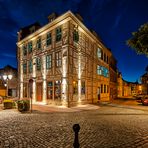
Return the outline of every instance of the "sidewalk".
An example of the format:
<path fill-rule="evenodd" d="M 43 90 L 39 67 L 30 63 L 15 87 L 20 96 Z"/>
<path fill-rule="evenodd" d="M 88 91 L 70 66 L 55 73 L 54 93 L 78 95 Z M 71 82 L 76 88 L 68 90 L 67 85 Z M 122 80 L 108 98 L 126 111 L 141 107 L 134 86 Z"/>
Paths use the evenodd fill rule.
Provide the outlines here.
<path fill-rule="evenodd" d="M 148 111 L 148 106 L 145 106 L 137 102 L 137 101 L 133 99 L 127 100 L 129 99 L 125 100 L 127 99 L 122 100 L 118 99 L 116 100 L 111 101 L 113 102 L 101 102 L 100 105 L 104 105 L 118 107 L 132 109 L 136 109 L 146 111 Z"/>
<path fill-rule="evenodd" d="M 43 105 L 33 104 L 33 110 L 35 110 L 43 112 L 77 112 L 84 111 L 88 110 L 86 111 L 91 110 L 96 110 L 100 108 L 99 106 L 93 105 L 91 104 L 81 105 L 74 107 L 69 108 L 64 106 L 59 106 L 47 105 Z"/>

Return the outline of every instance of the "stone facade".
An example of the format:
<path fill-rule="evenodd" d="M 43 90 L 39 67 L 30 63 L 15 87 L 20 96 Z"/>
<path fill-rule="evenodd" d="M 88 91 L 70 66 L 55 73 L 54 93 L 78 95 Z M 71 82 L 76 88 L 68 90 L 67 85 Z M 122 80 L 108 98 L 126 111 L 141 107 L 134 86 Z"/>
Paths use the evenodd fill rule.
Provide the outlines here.
<path fill-rule="evenodd" d="M 113 75 L 116 75 L 116 71 L 109 65 L 110 59 L 112 55 L 111 51 L 104 46 L 95 32 L 89 31 L 84 25 L 80 16 L 74 15 L 70 10 L 64 14 L 56 18 L 54 14 L 51 15 L 54 17 L 47 17 L 50 19 L 48 24 L 39 29 L 27 36 L 21 39 L 23 28 L 18 34 L 18 40 L 17 44 L 18 48 L 17 54 L 18 60 L 19 84 L 19 98 L 32 97 L 34 103 L 40 103 L 62 105 L 69 106 L 67 107 L 74 106 L 80 104 L 91 103 L 95 103 L 99 101 L 110 101 L 110 71 L 112 71 Z M 33 80 L 30 85 L 29 80 Z M 113 84 L 114 87 L 115 80 Z"/>

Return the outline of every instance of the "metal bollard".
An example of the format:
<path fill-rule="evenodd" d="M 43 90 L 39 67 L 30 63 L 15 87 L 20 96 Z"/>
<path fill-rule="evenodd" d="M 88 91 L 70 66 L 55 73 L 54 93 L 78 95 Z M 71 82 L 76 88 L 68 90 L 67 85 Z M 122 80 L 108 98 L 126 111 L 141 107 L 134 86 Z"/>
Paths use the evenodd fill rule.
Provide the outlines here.
<path fill-rule="evenodd" d="M 74 143 L 73 144 L 74 148 L 79 148 L 80 144 L 79 145 L 78 133 L 80 129 L 80 128 L 79 124 L 74 124 L 73 127 L 74 133 L 75 131 L 75 136 Z"/>

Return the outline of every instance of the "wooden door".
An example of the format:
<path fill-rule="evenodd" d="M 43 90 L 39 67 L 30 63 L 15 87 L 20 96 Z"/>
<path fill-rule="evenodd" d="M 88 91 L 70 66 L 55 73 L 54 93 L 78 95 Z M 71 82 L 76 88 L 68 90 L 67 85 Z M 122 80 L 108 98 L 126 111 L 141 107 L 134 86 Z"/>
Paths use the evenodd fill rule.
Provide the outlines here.
<path fill-rule="evenodd" d="M 40 102 L 42 101 L 42 83 L 40 82 L 41 83 L 37 83 L 37 96 L 36 94 L 37 98 L 37 101 Z"/>

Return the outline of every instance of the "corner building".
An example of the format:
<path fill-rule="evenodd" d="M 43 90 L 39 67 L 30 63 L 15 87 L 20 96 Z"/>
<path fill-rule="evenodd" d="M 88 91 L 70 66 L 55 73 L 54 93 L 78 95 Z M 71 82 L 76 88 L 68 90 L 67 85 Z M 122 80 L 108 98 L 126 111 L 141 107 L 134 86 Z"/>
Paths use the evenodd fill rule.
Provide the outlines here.
<path fill-rule="evenodd" d="M 58 105 L 62 105 L 70 107 L 80 104 L 93 103 L 100 101 L 109 101 L 109 85 L 110 79 L 109 64 L 110 58 L 112 55 L 111 51 L 106 48 L 100 40 L 96 33 L 93 30 L 92 32 L 85 27 L 82 19 L 78 14 L 74 15 L 70 10 L 64 14 L 58 17 L 54 14 L 50 15 L 48 24 L 40 28 L 39 24 L 34 24 L 27 27 L 21 29 L 18 33 L 18 40 L 17 44 L 18 48 L 17 53 L 18 62 L 19 84 L 19 98 L 32 97 L 33 103 L 53 104 Z M 28 82 L 31 78 L 33 81 L 32 85 Z"/>

